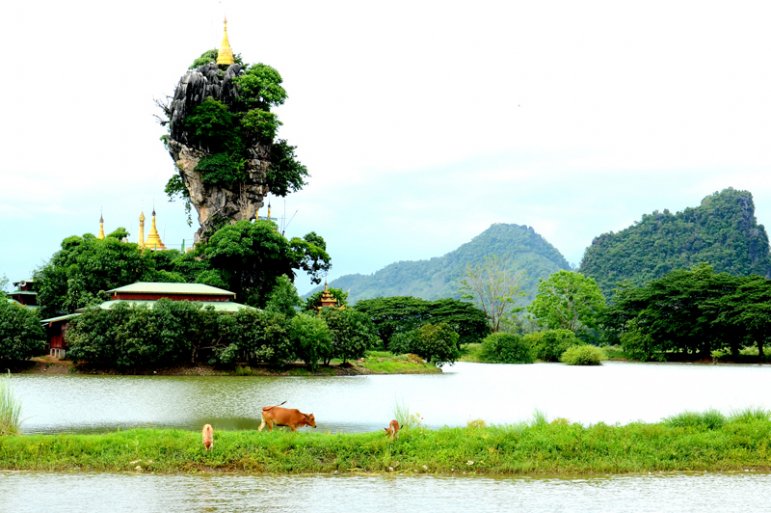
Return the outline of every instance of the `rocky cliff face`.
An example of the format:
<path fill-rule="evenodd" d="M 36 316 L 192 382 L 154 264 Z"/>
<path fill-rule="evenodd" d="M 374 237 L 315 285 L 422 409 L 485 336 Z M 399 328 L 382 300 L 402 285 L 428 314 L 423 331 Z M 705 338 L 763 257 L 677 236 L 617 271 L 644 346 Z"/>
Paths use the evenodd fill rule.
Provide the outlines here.
<path fill-rule="evenodd" d="M 238 92 L 232 79 L 242 72 L 242 65 L 235 63 L 223 71 L 214 62 L 187 71 L 178 83 L 171 103 L 163 108 L 168 117 L 169 133 L 167 147 L 186 189 L 191 204 L 196 210 L 200 227 L 195 235 L 196 243 L 227 221 L 234 221 L 254 219 L 258 209 L 263 206 L 264 198 L 268 191 L 266 176 L 269 165 L 269 147 L 257 143 L 248 149 L 248 156 L 244 162 L 244 179 L 232 187 L 206 184 L 201 173 L 196 169 L 201 159 L 208 153 L 206 149 L 196 146 L 190 133 L 185 127 L 184 121 L 187 115 L 206 98 L 212 98 L 229 105 L 238 101 Z"/>
<path fill-rule="evenodd" d="M 200 227 L 194 236 L 196 242 L 222 224 L 223 220 L 249 220 L 254 219 L 258 209 L 263 207 L 265 196 L 268 192 L 268 188 L 264 183 L 268 163 L 264 160 L 254 159 L 247 168 L 250 184 L 244 184 L 236 190 L 223 187 L 212 187 L 204 184 L 201 173 L 197 172 L 196 168 L 204 153 L 173 139 L 168 144 L 170 154 L 186 187 L 190 202 L 197 212 Z"/>

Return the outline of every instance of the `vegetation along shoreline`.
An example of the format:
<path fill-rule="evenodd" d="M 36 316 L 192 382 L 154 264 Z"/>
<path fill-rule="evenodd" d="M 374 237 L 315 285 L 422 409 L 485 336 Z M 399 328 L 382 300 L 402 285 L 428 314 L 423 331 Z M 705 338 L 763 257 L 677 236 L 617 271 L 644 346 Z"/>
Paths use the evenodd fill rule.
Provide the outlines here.
<path fill-rule="evenodd" d="M 212 452 L 204 450 L 199 432 L 171 429 L 134 429 L 98 434 L 31 434 L 0 437 L 0 469 L 10 471 L 201 473 L 273 474 L 411 474 L 558 477 L 633 474 L 656 472 L 771 472 L 771 411 L 749 410 L 729 416 L 713 411 L 681 414 L 656 423 L 634 423 L 613 426 L 602 423 L 586 426 L 560 419 L 549 422 L 537 413 L 531 422 L 514 425 L 486 426 L 483 421 L 472 421 L 465 427 L 425 428 L 419 425 L 407 425 L 393 441 L 381 431 L 364 433 L 291 432 L 283 429 L 271 432 L 215 430 L 215 443 Z"/>

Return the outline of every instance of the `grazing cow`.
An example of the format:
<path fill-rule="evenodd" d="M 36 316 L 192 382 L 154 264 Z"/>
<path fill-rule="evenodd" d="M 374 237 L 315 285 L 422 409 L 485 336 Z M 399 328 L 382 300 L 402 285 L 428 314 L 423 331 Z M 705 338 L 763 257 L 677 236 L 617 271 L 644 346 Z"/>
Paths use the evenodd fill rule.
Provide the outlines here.
<path fill-rule="evenodd" d="M 209 424 L 204 424 L 202 431 L 202 440 L 204 447 L 206 451 L 210 451 L 213 447 L 214 442 L 213 427 Z"/>
<path fill-rule="evenodd" d="M 262 408 L 262 421 L 259 427 L 259 431 L 262 431 L 266 424 L 271 432 L 274 425 L 289 427 L 293 432 L 298 428 L 306 425 L 311 427 L 316 428 L 315 418 L 313 414 L 306 414 L 301 412 L 297 409 L 291 409 L 280 407 L 278 404 L 273 406 L 267 406 Z"/>
<path fill-rule="evenodd" d="M 394 419 L 395 420 L 391 420 L 388 427 L 384 429 L 389 438 L 393 440 L 398 437 L 398 433 L 400 428 L 398 421 Z"/>

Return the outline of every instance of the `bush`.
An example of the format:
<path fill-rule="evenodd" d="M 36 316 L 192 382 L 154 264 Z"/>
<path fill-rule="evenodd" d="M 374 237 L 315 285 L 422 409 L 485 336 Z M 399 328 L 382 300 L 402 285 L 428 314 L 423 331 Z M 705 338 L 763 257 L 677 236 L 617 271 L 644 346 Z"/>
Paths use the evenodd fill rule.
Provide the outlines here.
<path fill-rule="evenodd" d="M 40 324 L 40 320 L 36 312 L 14 303 L 8 302 L 4 296 L 0 293 L 0 362 L 8 365 L 13 362 L 22 361 L 46 352 L 46 345 L 45 334 Z"/>
<path fill-rule="evenodd" d="M 592 345 L 586 344 L 571 347 L 564 352 L 560 359 L 564 363 L 570 365 L 600 365 L 602 360 L 607 360 L 607 356 L 601 348 Z"/>
<path fill-rule="evenodd" d="M 580 340 L 573 331 L 565 329 L 550 329 L 528 334 L 524 336 L 526 341 L 532 346 L 535 358 L 542 361 L 551 362 L 558 362 L 563 353 L 572 346 L 582 345 Z"/>
<path fill-rule="evenodd" d="M 509 333 L 502 333 L 498 332 L 487 336 L 482 342 L 481 357 L 482 361 L 489 363 L 533 363 L 535 359 L 532 348 L 528 342 L 521 336 Z"/>
<path fill-rule="evenodd" d="M 427 361 L 439 366 L 445 363 L 454 363 L 460 357 L 461 351 L 458 343 L 459 335 L 446 323 L 433 324 L 427 323 L 412 331 L 405 333 L 397 333 L 392 336 L 389 345 L 390 350 L 395 354 L 415 353 Z"/>
<path fill-rule="evenodd" d="M 716 410 L 709 410 L 703 413 L 689 412 L 682 413 L 675 416 L 664 419 L 663 423 L 668 426 L 675 427 L 696 429 L 698 430 L 706 428 L 710 430 L 721 429 L 726 422 L 726 418 L 723 414 Z"/>

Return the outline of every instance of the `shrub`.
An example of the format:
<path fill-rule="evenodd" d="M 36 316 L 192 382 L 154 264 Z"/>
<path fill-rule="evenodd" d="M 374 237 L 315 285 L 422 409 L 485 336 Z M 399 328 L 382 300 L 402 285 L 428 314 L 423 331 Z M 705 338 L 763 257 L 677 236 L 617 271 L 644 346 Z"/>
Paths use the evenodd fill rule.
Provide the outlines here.
<path fill-rule="evenodd" d="M 571 347 L 564 352 L 560 359 L 564 363 L 570 365 L 600 365 L 602 361 L 607 359 L 607 356 L 601 348 L 592 345 L 586 344 Z"/>
<path fill-rule="evenodd" d="M 481 357 L 483 362 L 494 363 L 533 363 L 535 359 L 531 346 L 523 337 L 514 334 L 498 332 L 487 336 L 482 342 Z"/>
<path fill-rule="evenodd" d="M 13 362 L 26 360 L 31 357 L 46 352 L 45 334 L 40 324 L 40 320 L 37 313 L 17 304 L 8 302 L 4 296 L 0 293 L 0 362 L 7 364 Z"/>
<path fill-rule="evenodd" d="M 427 323 L 414 330 L 404 333 L 397 333 L 392 336 L 389 345 L 390 350 L 395 354 L 415 353 L 426 361 L 431 362 L 438 366 L 447 363 L 454 363 L 460 357 L 461 351 L 458 343 L 459 335 L 446 323 L 431 324 Z"/>
<path fill-rule="evenodd" d="M 566 329 L 548 329 L 525 335 L 525 340 L 532 346 L 535 358 L 542 361 L 551 362 L 557 362 L 565 351 L 571 347 L 581 345 L 581 341 L 573 331 Z"/>

